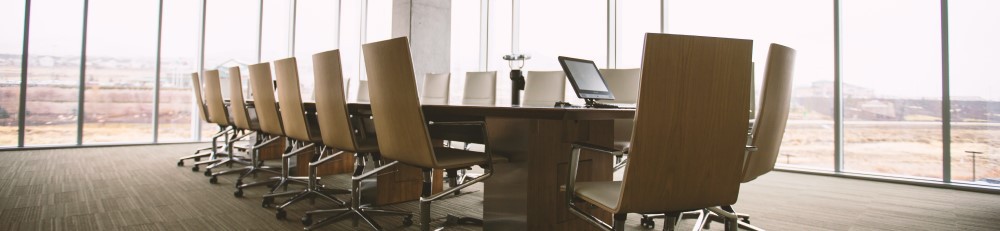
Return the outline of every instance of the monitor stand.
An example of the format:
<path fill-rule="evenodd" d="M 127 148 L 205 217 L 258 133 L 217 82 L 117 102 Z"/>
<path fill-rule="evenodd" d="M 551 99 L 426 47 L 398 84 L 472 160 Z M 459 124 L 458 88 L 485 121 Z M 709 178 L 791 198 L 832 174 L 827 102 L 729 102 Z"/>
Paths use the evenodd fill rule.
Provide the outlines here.
<path fill-rule="evenodd" d="M 584 99 L 586 103 L 585 107 L 590 108 L 619 108 L 618 106 L 614 105 L 599 103 L 598 103 L 596 99 L 592 99 L 586 98 L 588 99 Z"/>

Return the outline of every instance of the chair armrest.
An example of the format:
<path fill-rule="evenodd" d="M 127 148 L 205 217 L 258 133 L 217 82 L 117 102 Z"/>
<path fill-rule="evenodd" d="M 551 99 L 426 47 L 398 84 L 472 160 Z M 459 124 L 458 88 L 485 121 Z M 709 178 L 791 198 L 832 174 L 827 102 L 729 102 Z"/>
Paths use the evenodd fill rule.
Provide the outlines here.
<path fill-rule="evenodd" d="M 622 150 L 620 150 L 613 148 L 582 142 L 575 142 L 571 145 L 573 149 L 582 149 L 594 151 L 607 154 L 618 155 L 622 155 L 624 154 Z"/>
<path fill-rule="evenodd" d="M 484 126 L 486 125 L 485 121 L 456 121 L 440 122 L 430 121 L 429 120 L 428 125 L 434 125 L 455 126 Z"/>

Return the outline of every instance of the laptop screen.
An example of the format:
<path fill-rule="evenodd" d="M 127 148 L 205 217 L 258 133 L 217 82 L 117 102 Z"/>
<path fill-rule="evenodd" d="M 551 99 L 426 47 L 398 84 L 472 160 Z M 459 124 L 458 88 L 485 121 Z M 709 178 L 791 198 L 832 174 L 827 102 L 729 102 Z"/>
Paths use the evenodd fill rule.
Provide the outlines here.
<path fill-rule="evenodd" d="M 566 75 L 579 98 L 588 99 L 592 99 L 613 100 L 614 98 L 602 76 L 593 61 L 573 58 L 560 56 L 558 59 Z"/>

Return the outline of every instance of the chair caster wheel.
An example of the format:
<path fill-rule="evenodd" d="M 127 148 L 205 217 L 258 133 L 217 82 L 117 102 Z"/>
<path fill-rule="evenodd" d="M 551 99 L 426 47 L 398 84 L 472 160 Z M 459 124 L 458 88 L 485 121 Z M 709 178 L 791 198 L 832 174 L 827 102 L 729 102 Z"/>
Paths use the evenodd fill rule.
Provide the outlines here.
<path fill-rule="evenodd" d="M 655 227 L 655 220 L 654 222 L 652 218 L 641 218 L 640 221 L 640 225 L 645 228 L 650 229 L 656 228 Z"/>
<path fill-rule="evenodd" d="M 233 193 L 234 197 L 241 198 L 243 197 L 243 190 L 239 189 Z"/>
<path fill-rule="evenodd" d="M 303 225 L 304 226 L 310 226 L 312 223 L 313 222 L 310 215 L 309 216 L 308 214 L 301 218 L 301 222 Z"/>
<path fill-rule="evenodd" d="M 218 180 L 216 176 L 212 176 L 209 181 L 209 183 L 214 184 L 218 183 Z"/>
<path fill-rule="evenodd" d="M 404 217 L 403 221 L 403 225 L 405 226 L 409 226 L 413 225 L 412 215 L 408 215 Z"/>
<path fill-rule="evenodd" d="M 273 203 L 274 199 L 271 197 L 265 197 L 264 199 L 263 197 L 262 206 L 264 208 L 269 208 L 272 203 Z"/>
<path fill-rule="evenodd" d="M 196 172 L 200 171 L 199 170 L 199 167 L 196 165 L 192 167 L 191 170 L 191 171 Z"/>
<path fill-rule="evenodd" d="M 196 162 L 200 161 L 200 158 L 198 157 L 196 157 L 192 159 Z"/>
<path fill-rule="evenodd" d="M 204 176 L 212 176 L 212 172 L 211 169 L 206 169 L 205 173 L 204 171 Z"/>
<path fill-rule="evenodd" d="M 278 211 L 277 209 L 276 215 L 275 213 L 277 219 L 282 220 L 284 220 L 286 217 L 286 212 L 284 210 L 280 209 Z"/>
<path fill-rule="evenodd" d="M 177 166 L 181 167 L 185 165 L 184 164 L 183 160 L 181 160 L 177 162 Z"/>

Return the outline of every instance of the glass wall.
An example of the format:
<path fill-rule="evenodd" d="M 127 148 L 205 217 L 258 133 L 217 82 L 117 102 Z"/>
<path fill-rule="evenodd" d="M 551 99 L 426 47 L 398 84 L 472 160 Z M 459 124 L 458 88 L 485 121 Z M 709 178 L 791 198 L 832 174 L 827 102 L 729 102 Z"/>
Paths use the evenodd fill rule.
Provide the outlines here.
<path fill-rule="evenodd" d="M 701 1 L 669 1 L 667 8 L 667 33 L 750 39 L 754 41 L 755 87 L 760 90 L 766 65 L 769 43 L 783 44 L 796 50 L 791 111 L 778 160 L 780 164 L 833 170 L 834 154 L 833 117 L 833 6 L 829 1 L 766 0 L 762 1 L 727 1 L 723 4 Z"/>
<path fill-rule="evenodd" d="M 492 0 L 487 2 L 489 2 L 487 55 L 485 56 L 487 60 L 486 71 L 497 71 L 497 97 L 496 101 L 498 105 L 510 105 L 511 101 L 511 82 L 509 75 L 511 69 L 509 63 L 501 58 L 504 55 L 516 52 L 512 48 L 513 9 L 511 0 Z M 524 66 L 529 70 L 533 67 L 529 59 L 529 63 Z"/>
<path fill-rule="evenodd" d="M 450 51 L 451 55 L 450 60 L 451 83 L 449 95 L 449 101 L 453 104 L 462 103 L 463 91 L 467 72 L 474 71 L 480 71 L 480 53 L 481 13 L 481 1 L 455 0 L 451 0 L 451 22 Z"/>
<path fill-rule="evenodd" d="M 365 0 L 364 14 L 364 21 L 361 25 L 361 43 L 369 43 L 390 39 L 392 32 L 392 0 Z M 359 52 L 359 78 L 367 81 L 367 75 L 363 52 Z M 422 76 L 417 78 L 418 84 L 421 84 Z M 418 92 L 422 89 L 419 87 Z M 351 46 L 355 46 L 353 43 Z M 360 45 L 358 45 L 360 51 Z"/>
<path fill-rule="evenodd" d="M 355 101 L 357 92 L 358 81 L 361 80 L 360 76 L 364 71 L 361 67 L 361 55 L 360 44 L 362 44 L 361 27 L 361 5 L 362 1 L 341 1 L 340 20 L 341 20 L 339 38 L 344 77 L 349 83 L 347 94 L 350 101 Z"/>
<path fill-rule="evenodd" d="M 152 1 L 110 0 L 94 0 L 89 2 L 85 88 L 83 143 L 119 142 L 152 142 L 152 121 L 154 89 L 156 78 L 157 27 L 151 26 L 158 23 L 159 3 Z"/>
<path fill-rule="evenodd" d="M 261 62 L 270 62 L 281 59 L 291 57 L 290 48 L 291 43 L 290 39 L 292 34 L 291 27 L 291 10 L 292 2 L 289 0 L 269 0 L 263 2 L 263 12 L 260 47 L 261 47 Z"/>
<path fill-rule="evenodd" d="M 598 68 L 607 68 L 608 43 L 607 34 L 607 1 L 601 0 L 576 1 L 572 0 L 561 0 L 557 1 L 521 1 L 520 51 L 533 55 L 524 69 L 531 71 L 562 71 L 557 56 L 564 56 L 592 60 L 597 64 Z M 576 97 L 575 93 L 563 89 L 567 101 L 581 106 L 584 102 Z M 571 89 L 567 79 L 566 89 Z"/>
<path fill-rule="evenodd" d="M 314 78 L 312 56 L 317 53 L 332 50 L 339 48 L 339 30 L 339 19 L 338 15 L 329 12 L 339 12 L 339 1 L 297 1 L 295 33 L 295 54 L 299 68 L 300 82 L 302 85 L 302 91 L 304 99 L 314 99 L 313 90 L 308 90 L 313 88 Z"/>
<path fill-rule="evenodd" d="M 199 33 L 202 1 L 198 0 L 185 0 L 181 1 L 163 1 L 163 13 L 160 66 L 160 89 L 158 142 L 190 141 L 193 136 L 193 121 L 198 122 L 200 118 L 198 111 L 194 106 L 194 99 L 191 84 L 190 74 L 197 71 Z"/>
<path fill-rule="evenodd" d="M 629 1 L 617 1 L 618 14 L 617 15 L 616 56 L 616 61 L 612 66 L 615 68 L 639 68 L 641 64 L 645 34 L 650 32 L 655 33 L 661 33 L 661 22 L 660 18 L 661 6 L 661 2 L 657 0 L 631 0 Z"/>
<path fill-rule="evenodd" d="M 26 94 L 25 146 L 50 145 L 69 145 L 76 144 L 77 134 L 77 113 L 79 100 L 83 14 L 83 1 L 69 0 L 32 0 L 30 18 L 30 30 L 28 56 L 28 86 Z"/>
<path fill-rule="evenodd" d="M 24 1 L 4 1 L 0 3 L 0 22 L 0 32 L 5 35 L 0 37 L 0 147 L 11 146 L 16 146 L 18 143 L 18 121 L 20 93 L 21 74 L 24 22 L 24 17 L 25 5 Z"/>
<path fill-rule="evenodd" d="M 937 179 L 942 178 L 941 52 L 940 1 L 884 0 L 872 1 L 844 0 L 841 5 L 842 15 L 841 20 L 842 64 L 844 111 L 844 170 Z"/>
<path fill-rule="evenodd" d="M 995 43 L 1000 40 L 1000 15 L 995 14 L 995 9 L 1000 9 L 1000 2 L 988 0 L 951 0 L 948 5 L 950 76 L 951 111 L 951 176 L 954 181 L 971 181 L 996 185 L 1000 183 L 1000 94 L 994 90 L 1000 87 L 1000 71 L 995 67 L 1000 61 L 1000 44 Z"/>
<path fill-rule="evenodd" d="M 207 12 L 205 26 L 204 68 L 208 70 L 217 69 L 223 70 L 233 66 L 243 66 L 258 63 L 258 31 L 260 6 L 258 2 L 252 2 L 236 0 L 213 0 L 207 2 Z M 212 135 L 218 131 L 218 126 L 205 123 L 202 127 L 202 140 L 210 140 Z M 228 99 L 228 82 L 223 79 L 223 97 Z"/>

